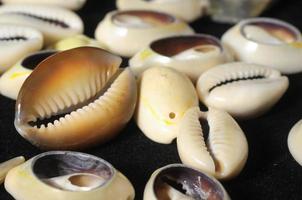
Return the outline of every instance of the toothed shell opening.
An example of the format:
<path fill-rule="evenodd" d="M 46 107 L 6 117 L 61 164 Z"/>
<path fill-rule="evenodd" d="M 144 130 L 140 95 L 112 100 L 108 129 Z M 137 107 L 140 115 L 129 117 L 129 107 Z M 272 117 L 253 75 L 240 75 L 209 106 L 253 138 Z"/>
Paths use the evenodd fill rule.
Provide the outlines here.
<path fill-rule="evenodd" d="M 32 163 L 32 170 L 36 177 L 42 181 L 49 186 L 54 187 L 61 190 L 70 191 L 89 191 L 105 185 L 111 180 L 115 173 L 113 167 L 109 163 L 104 160 L 94 156 L 86 154 L 75 152 L 54 151 L 41 154 L 35 158 Z"/>
<path fill-rule="evenodd" d="M 43 51 L 39 52 L 32 54 L 28 56 L 22 61 L 21 65 L 26 68 L 29 69 L 33 69 L 31 70 L 35 69 L 36 66 L 45 59 L 52 55 L 56 53 L 58 51 Z"/>

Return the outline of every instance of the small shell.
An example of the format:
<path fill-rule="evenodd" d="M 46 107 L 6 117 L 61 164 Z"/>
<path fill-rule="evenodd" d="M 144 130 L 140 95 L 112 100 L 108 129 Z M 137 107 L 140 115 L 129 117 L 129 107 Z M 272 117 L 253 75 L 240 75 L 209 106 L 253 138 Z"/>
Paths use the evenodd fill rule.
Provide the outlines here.
<path fill-rule="evenodd" d="M 283 95 L 287 89 L 289 84 L 288 78 L 281 75 L 279 71 L 266 67 L 254 64 L 240 63 L 228 63 L 213 68 L 202 74 L 197 83 L 197 91 L 202 102 L 209 107 L 213 107 L 224 110 L 231 114 L 232 116 L 240 118 L 250 118 L 259 116 L 264 113 L 277 103 L 278 101 Z"/>
<path fill-rule="evenodd" d="M 149 10 L 160 11 L 172 15 L 189 22 L 193 21 L 203 15 L 205 10 L 209 5 L 209 1 L 207 0 L 154 0 L 150 1 L 142 0 L 117 0 L 117 6 L 119 10 L 131 10 L 135 9 L 144 10 Z"/>
<path fill-rule="evenodd" d="M 300 121 L 296 123 L 294 127 L 290 130 L 290 132 L 288 136 L 288 147 L 291 154 L 298 163 L 302 166 L 302 153 L 301 155 L 302 149 L 302 120 L 300 120 Z"/>
<path fill-rule="evenodd" d="M 15 167 L 25 162 L 25 158 L 21 156 L 19 157 L 14 158 L 2 163 L 0 163 L 0 184 L 2 184 L 3 183 L 6 176 L 9 171 Z"/>
<path fill-rule="evenodd" d="M 155 171 L 151 176 L 145 188 L 143 200 L 192 200 L 196 199 L 223 200 L 230 200 L 229 196 L 221 184 L 213 177 L 184 165 L 178 164 L 172 164 L 161 168 Z"/>
<path fill-rule="evenodd" d="M 232 51 L 236 60 L 263 65 L 277 69 L 283 73 L 287 73 L 290 74 L 300 72 L 302 71 L 302 40 L 300 31 L 292 25 L 276 19 L 266 18 L 254 18 L 250 19 L 244 20 L 226 32 L 222 38 L 222 43 Z"/>
<path fill-rule="evenodd" d="M 48 45 L 57 41 L 64 38 L 69 37 L 73 35 L 78 34 L 83 32 L 83 23 L 79 16 L 72 12 L 63 8 L 47 6 L 35 5 L 4 5 L 0 7 L 0 23 L 5 23 L 19 25 L 23 25 L 31 27 L 36 29 L 42 32 L 44 36 L 44 44 Z"/>
<path fill-rule="evenodd" d="M 114 168 L 111 164 L 100 158 L 91 155 L 75 152 L 70 152 L 56 151 L 43 153 L 29 160 L 23 164 L 9 171 L 5 180 L 5 189 L 17 200 L 56 200 L 60 199 L 77 200 L 83 199 L 88 200 L 114 199 L 127 200 L 134 200 L 134 188 L 126 177 Z"/>
<path fill-rule="evenodd" d="M 184 164 L 188 165 L 207 173 L 219 179 L 229 179 L 239 174 L 243 168 L 246 162 L 248 154 L 248 146 L 246 138 L 242 130 L 233 118 L 226 112 L 210 108 L 208 112 L 201 112 L 197 106 L 187 111 L 180 124 L 179 133 L 177 139 L 177 146 L 180 158 Z M 207 120 L 209 127 L 208 138 L 206 142 L 203 130 L 204 127 L 201 126 L 200 120 Z"/>
<path fill-rule="evenodd" d="M 172 140 L 176 138 L 178 131 L 178 125 L 187 109 L 198 105 L 198 98 L 193 85 L 187 77 L 173 69 L 160 67 L 155 67 L 147 69 L 141 76 L 139 82 L 139 93 L 138 102 L 136 110 L 136 121 L 139 127 L 145 135 L 153 141 L 166 144 L 172 142 Z"/>
<path fill-rule="evenodd" d="M 43 37 L 40 32 L 28 27 L 12 25 L 2 24 L 0 26 L 0 56 L 1 54 L 0 61 L 0 74 L 6 70 L 15 64 L 15 63 L 26 55 L 33 52 L 37 51 L 41 49 L 43 45 Z"/>
<path fill-rule="evenodd" d="M 176 35 L 186 35 L 195 33 L 192 28 L 191 28 L 185 23 L 167 14 L 162 13 L 153 11 L 131 10 L 133 11 L 115 11 L 111 12 L 106 15 L 105 19 L 100 22 L 95 32 L 96 39 L 103 43 L 113 52 L 118 54 L 122 56 L 131 57 L 140 50 L 148 45 L 152 41 L 164 37 Z"/>
<path fill-rule="evenodd" d="M 88 147 L 105 142 L 117 135 L 131 118 L 134 111 L 137 97 L 136 81 L 129 69 L 119 70 L 119 66 L 121 62 L 121 58 L 98 48 L 86 47 L 81 47 L 58 53 L 41 62 L 26 80 L 22 86 L 16 104 L 15 127 L 22 136 L 38 147 L 45 149 L 76 149 Z"/>
<path fill-rule="evenodd" d="M 181 36 L 177 36 L 166 38 L 161 39 L 153 42 L 146 48 L 137 53 L 130 61 L 130 66 L 133 72 L 137 75 L 141 74 L 144 70 L 151 66 L 165 66 L 174 68 L 184 73 L 194 82 L 196 82 L 199 76 L 206 70 L 216 65 L 224 63 L 232 60 L 229 55 L 224 49 L 220 43 L 218 39 L 210 35 L 198 34 L 199 35 Z"/>
<path fill-rule="evenodd" d="M 27 56 L 21 60 L 7 71 L 0 77 L 0 92 L 1 94 L 10 98 L 16 100 L 17 97 L 21 88 L 21 87 L 26 79 L 31 73 L 38 64 L 45 59 L 51 55 L 55 53 L 55 51 L 41 51 L 34 53 Z"/>
<path fill-rule="evenodd" d="M 2 3 L 5 4 L 33 4 L 51 6 L 56 6 L 61 7 L 72 10 L 78 10 L 83 7 L 83 6 L 86 2 L 86 0 L 65 0 L 67 1 L 61 0 L 2 0 Z"/>

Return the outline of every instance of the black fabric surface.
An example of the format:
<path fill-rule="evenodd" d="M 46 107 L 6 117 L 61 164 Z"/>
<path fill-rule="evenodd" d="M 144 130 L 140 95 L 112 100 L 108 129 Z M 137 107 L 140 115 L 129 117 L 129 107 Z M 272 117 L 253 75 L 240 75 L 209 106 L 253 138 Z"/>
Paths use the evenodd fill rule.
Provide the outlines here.
<path fill-rule="evenodd" d="M 256 119 L 238 122 L 246 134 L 249 145 L 249 157 L 246 166 L 240 175 L 234 179 L 223 183 L 230 196 L 233 200 L 258 199 L 274 199 L 283 200 L 288 199 L 295 200 L 302 199 L 302 167 L 298 165 L 291 156 L 288 150 L 287 143 L 287 136 L 292 126 L 301 118 L 302 108 L 302 74 L 290 75 L 290 87 L 279 103 L 270 111 L 266 114 Z M 132 120 L 116 139 L 106 144 L 84 151 L 85 152 L 98 156 L 108 161 L 128 177 L 134 186 L 136 191 L 136 199 L 141 200 L 145 184 L 154 170 L 165 165 L 172 163 L 180 162 L 178 156 L 175 141 L 170 145 L 163 145 L 152 142 L 145 137 L 138 128 L 133 120 Z M 15 102 L 0 95 L 0 162 L 16 156 L 23 155 L 28 159 L 42 152 L 22 138 L 16 131 L 13 124 L 14 118 L 14 110 Z M 92 37 L 98 23 L 108 11 L 115 9 L 114 0 L 88 0 L 87 4 L 79 13 L 85 23 L 85 33 Z M 262 15 L 277 18 L 290 22 L 302 30 L 302 1 L 298 0 L 284 0 L 278 2 Z M 231 26 L 227 24 L 220 24 L 212 22 L 208 17 L 205 17 L 191 24 L 198 33 L 207 33 L 219 37 Z M 0 200 L 8 200 L 13 199 L 1 185 L 0 192 Z"/>

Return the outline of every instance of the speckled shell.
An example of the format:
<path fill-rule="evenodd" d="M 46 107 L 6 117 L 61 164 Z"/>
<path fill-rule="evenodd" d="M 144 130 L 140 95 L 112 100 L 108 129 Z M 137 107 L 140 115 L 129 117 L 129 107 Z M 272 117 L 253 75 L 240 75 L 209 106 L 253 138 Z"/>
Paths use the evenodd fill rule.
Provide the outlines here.
<path fill-rule="evenodd" d="M 5 189 L 17 200 L 57 200 L 61 199 L 70 200 L 107 200 L 111 199 L 120 200 L 134 200 L 134 188 L 126 177 L 118 171 L 109 163 L 104 160 L 91 155 L 74 152 L 47 152 L 34 157 L 23 164 L 9 171 L 5 180 Z M 98 178 L 100 182 L 89 182 L 88 176 Z M 54 182 L 54 179 L 60 180 L 64 180 L 66 174 L 71 177 L 65 182 Z M 80 177 L 77 181 L 79 174 L 86 175 L 81 181 Z M 74 186 L 73 190 L 65 187 L 69 186 Z M 87 177 L 88 180 L 83 179 Z"/>
<path fill-rule="evenodd" d="M 177 146 L 179 155 L 183 163 L 207 173 L 219 179 L 230 179 L 239 174 L 245 165 L 248 155 L 248 146 L 246 138 L 242 130 L 233 118 L 226 112 L 210 108 L 208 112 L 201 112 L 197 106 L 187 111 L 180 124 L 179 133 L 177 139 Z M 207 120 L 209 127 L 209 135 L 207 141 L 205 141 L 203 130 L 199 119 Z"/>
<path fill-rule="evenodd" d="M 230 200 L 229 196 L 221 184 L 213 177 L 195 169 L 189 167 L 185 165 L 179 164 L 171 164 L 156 170 L 151 176 L 145 187 L 143 200 L 161 200 L 165 199 L 178 200 L 210 199 L 221 200 Z M 181 185 L 186 194 L 184 194 L 176 188 L 169 184 L 169 182 L 173 182 L 179 186 Z"/>
<path fill-rule="evenodd" d="M 244 20 L 226 32 L 222 38 L 222 43 L 233 52 L 235 58 L 240 61 L 248 62 L 268 66 L 276 69 L 284 73 L 290 74 L 300 72 L 302 71 L 302 43 L 301 34 L 299 30 L 290 24 L 276 19 L 266 18 L 253 18 L 251 19 Z M 284 41 L 279 38 L 283 37 Z"/>
<path fill-rule="evenodd" d="M 21 87 L 26 79 L 31 73 L 32 71 L 36 66 L 38 64 L 46 58 L 51 55 L 55 53 L 55 51 L 40 51 L 31 54 L 25 57 L 18 62 L 12 67 L 3 74 L 0 78 L 0 93 L 5 96 L 10 98 L 16 100 L 16 99 L 21 88 Z"/>
<path fill-rule="evenodd" d="M 83 7 L 83 6 L 86 2 L 86 0 L 48 0 L 2 0 L 2 3 L 5 4 L 35 4 L 39 5 L 56 6 L 61 7 L 73 10 L 77 10 Z"/>
<path fill-rule="evenodd" d="M 173 69 L 160 67 L 154 67 L 147 70 L 142 74 L 139 80 L 139 93 L 136 111 L 136 116 L 135 116 L 137 124 L 144 134 L 153 141 L 160 143 L 170 143 L 176 138 L 178 131 L 178 125 L 187 109 L 198 105 L 198 98 L 193 85 L 187 77 Z"/>
<path fill-rule="evenodd" d="M 302 149 L 302 120 L 300 120 L 300 121 L 296 123 L 292 129 L 291 129 L 289 134 L 288 137 L 288 147 L 291 154 L 296 161 L 302 166 L 302 153 L 301 155 Z"/>
<path fill-rule="evenodd" d="M 86 47 L 81 47 L 58 53 L 48 58 L 39 64 L 23 84 L 18 97 L 16 105 L 15 126 L 19 133 L 33 144 L 44 149 L 73 149 L 86 148 L 101 143 L 105 142 L 117 135 L 131 118 L 134 111 L 137 97 L 136 80 L 129 69 L 119 70 L 119 66 L 121 62 L 121 58 L 98 48 Z M 49 123 L 45 120 L 58 115 L 57 119 L 51 119 Z"/>
<path fill-rule="evenodd" d="M 15 167 L 25 162 L 25 158 L 21 156 L 19 157 L 14 158 L 2 163 L 0 163 L 0 184 L 2 184 L 3 183 L 6 176 L 9 171 Z"/>
<path fill-rule="evenodd" d="M 194 30 L 185 23 L 167 14 L 162 13 L 153 11 L 134 10 L 130 11 L 113 11 L 107 14 L 105 18 L 100 22 L 96 29 L 95 34 L 96 39 L 107 46 L 108 46 L 109 50 L 113 52 L 122 56 L 129 57 L 133 56 L 136 53 L 143 48 L 147 46 L 154 40 L 164 37 L 176 35 L 184 35 L 193 34 Z"/>
<path fill-rule="evenodd" d="M 66 9 L 51 6 L 33 5 L 27 5 L 23 4 L 21 5 L 4 5 L 0 7 L 0 23 L 5 23 L 19 25 L 23 25 L 31 27 L 36 29 L 42 32 L 44 37 L 44 45 L 48 45 L 55 42 L 59 40 L 73 35 L 83 33 L 83 23 L 80 17 L 74 13 Z"/>
<path fill-rule="evenodd" d="M 217 66 L 209 70 L 202 74 L 197 83 L 197 90 L 200 100 L 209 107 L 213 107 L 224 110 L 231 114 L 232 116 L 245 119 L 259 116 L 263 114 L 276 104 L 286 91 L 289 84 L 288 78 L 286 76 L 282 76 L 279 71 L 266 67 L 254 64 L 239 63 L 230 63 Z"/>
<path fill-rule="evenodd" d="M 193 21 L 203 15 L 205 10 L 209 5 L 209 4 L 208 0 L 155 0 L 151 1 L 139 0 L 117 0 L 117 5 L 118 9 L 123 10 L 134 10 L 132 9 L 150 10 L 159 11 L 171 14 L 172 15 L 189 22 Z"/>
<path fill-rule="evenodd" d="M 0 74 L 12 66 L 22 58 L 26 55 L 41 49 L 43 45 L 43 36 L 39 31 L 23 26 L 10 25 L 6 24 L 1 24 L 0 27 Z"/>
<path fill-rule="evenodd" d="M 232 59 L 226 50 L 222 46 L 217 38 L 209 35 L 197 34 L 198 35 L 182 36 L 177 36 L 165 38 L 154 41 L 146 48 L 140 51 L 131 59 L 129 63 L 132 71 L 138 76 L 140 74 L 150 66 L 160 66 L 171 67 L 176 69 L 181 72 L 185 73 L 193 82 L 196 82 L 199 77 L 203 72 L 212 67 L 232 60 Z"/>

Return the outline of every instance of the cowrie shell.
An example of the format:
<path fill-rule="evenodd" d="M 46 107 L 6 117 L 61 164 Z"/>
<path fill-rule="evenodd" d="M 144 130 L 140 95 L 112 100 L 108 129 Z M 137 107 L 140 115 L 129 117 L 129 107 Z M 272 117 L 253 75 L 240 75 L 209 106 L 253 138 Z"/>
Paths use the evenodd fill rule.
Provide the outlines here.
<path fill-rule="evenodd" d="M 239 118 L 250 118 L 259 116 L 269 110 L 272 106 L 276 104 L 283 95 L 287 89 L 289 84 L 288 78 L 286 76 L 282 76 L 279 71 L 266 67 L 254 64 L 239 63 L 231 63 L 220 65 L 210 69 L 201 75 L 197 83 L 197 90 L 200 100 L 209 107 L 213 107 L 224 110 L 231 114 L 233 116 Z"/>
<path fill-rule="evenodd" d="M 229 179 L 239 174 L 245 165 L 248 155 L 248 146 L 246 138 L 242 130 L 233 118 L 226 112 L 210 108 L 208 112 L 201 112 L 197 106 L 187 111 L 181 122 L 177 139 L 177 147 L 180 158 L 183 163 L 207 173 L 219 179 Z M 207 120 L 209 127 L 209 134 L 206 142 L 202 127 L 200 123 L 200 119 Z"/>
<path fill-rule="evenodd" d="M 25 162 L 25 158 L 21 156 L 19 157 L 17 157 L 9 160 L 2 163 L 0 163 L 0 184 L 2 184 L 3 183 L 6 176 L 9 171 L 15 167 Z"/>
<path fill-rule="evenodd" d="M 176 35 L 184 35 L 193 34 L 194 30 L 185 23 L 179 20 L 174 17 L 167 14 L 153 11 L 139 10 L 131 10 L 129 11 L 113 11 L 107 14 L 105 18 L 100 22 L 96 29 L 95 34 L 95 38 L 102 43 L 104 43 L 109 49 L 111 51 L 122 56 L 128 57 L 132 56 L 140 50 L 145 47 L 154 40 L 164 37 Z"/>
<path fill-rule="evenodd" d="M 154 0 L 150 1 L 140 0 L 117 0 L 117 6 L 119 10 L 133 10 L 137 9 L 142 10 L 151 10 L 164 12 L 189 22 L 193 21 L 198 18 L 204 14 L 204 10 L 208 7 L 209 2 L 206 0 L 185 0 L 187 1 L 179 0 Z"/>
<path fill-rule="evenodd" d="M 132 200 L 134 199 L 134 188 L 128 179 L 108 162 L 100 158 L 87 154 L 77 152 L 59 151 L 52 151 L 43 153 L 34 157 L 22 164 L 9 171 L 5 180 L 5 189 L 17 200 L 28 200 L 32 199 L 39 200 L 55 200 L 59 199 L 78 200 L 82 199 L 91 200 L 109 199 Z"/>
<path fill-rule="evenodd" d="M 300 43 L 302 42 L 301 33 L 297 28 L 290 24 L 280 20 L 269 18 L 250 18 L 242 21 L 226 32 L 222 37 L 222 42 L 229 50 L 233 52 L 235 58 L 239 61 L 263 65 L 274 68 L 284 73 L 290 74 L 297 73 L 302 71 L 302 49 Z"/>
<path fill-rule="evenodd" d="M 20 5 L 4 5 L 0 7 L 0 23 L 5 23 L 19 25 L 23 25 L 31 27 L 36 29 L 42 32 L 44 37 L 44 44 L 48 45 L 55 42 L 59 40 L 73 35 L 78 34 L 83 32 L 83 23 L 79 16 L 71 11 L 59 7 L 36 5 L 31 5 L 24 4 Z"/>
<path fill-rule="evenodd" d="M 12 25 L 4 24 L 0 24 L 0 53 L 1 57 L 0 62 L 0 73 L 5 71 L 26 55 L 33 52 L 37 51 L 41 49 L 43 45 L 43 37 L 40 32 L 28 27 Z"/>
<path fill-rule="evenodd" d="M 302 148 L 302 120 L 300 120 L 300 121 L 296 123 L 292 129 L 291 129 L 289 134 L 288 137 L 288 147 L 291 154 L 296 161 L 302 166 L 302 154 L 301 156 Z"/>
<path fill-rule="evenodd" d="M 198 105 L 198 98 L 194 87 L 190 80 L 184 75 L 171 68 L 153 67 L 142 73 L 138 83 L 139 93 L 135 117 L 137 125 L 148 138 L 159 143 L 170 143 L 176 138 L 178 131 L 178 125 L 187 109 Z"/>
<path fill-rule="evenodd" d="M 145 70 L 151 66 L 158 66 L 171 67 L 179 71 L 184 73 L 194 82 L 196 82 L 198 78 L 203 72 L 212 67 L 216 65 L 224 63 L 232 60 L 229 54 L 225 50 L 218 39 L 212 36 L 203 34 L 195 34 L 197 35 L 181 36 L 174 36 L 157 40 L 152 42 L 149 46 L 145 48 L 140 51 L 129 61 L 130 67 L 136 76 L 138 76 Z"/>

